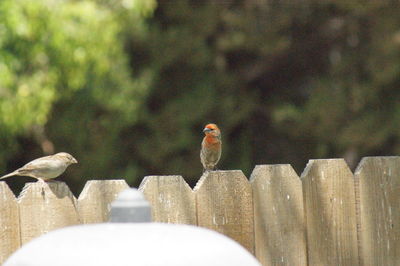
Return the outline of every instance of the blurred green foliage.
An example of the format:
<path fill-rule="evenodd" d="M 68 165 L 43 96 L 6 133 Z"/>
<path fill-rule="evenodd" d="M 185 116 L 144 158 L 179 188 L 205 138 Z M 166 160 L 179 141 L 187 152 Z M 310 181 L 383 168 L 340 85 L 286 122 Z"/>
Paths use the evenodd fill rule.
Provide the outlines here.
<path fill-rule="evenodd" d="M 54 151 L 68 151 L 80 161 L 80 165 L 69 168 L 64 177 L 73 190 L 78 192 L 87 179 L 125 178 L 131 185 L 137 185 L 146 174 L 182 174 L 192 185 L 202 173 L 199 152 L 203 126 L 210 121 L 219 124 L 223 134 L 223 155 L 219 168 L 224 169 L 242 169 L 248 176 L 256 163 L 291 163 L 299 173 L 310 158 L 344 157 L 353 168 L 361 157 L 368 155 L 391 155 L 400 153 L 400 11 L 398 3 L 378 2 L 339 1 L 284 3 L 254 0 L 228 1 L 193 1 L 117 0 L 111 1 L 1 0 L 0 5 L 0 150 L 2 172 L 11 171 L 32 159 Z"/>
<path fill-rule="evenodd" d="M 113 161 L 120 159 L 114 150 L 113 145 L 121 126 L 136 120 L 138 106 L 148 88 L 149 74 L 132 79 L 131 71 L 124 47 L 128 32 L 126 25 L 132 25 L 130 29 L 139 32 L 145 28 L 144 21 L 145 17 L 151 15 L 155 7 L 155 1 L 143 0 L 97 1 L 69 1 L 47 0 L 30 1 L 22 0 L 2 0 L 0 4 L 0 133 L 2 140 L 0 144 L 1 168 L 3 173 L 7 159 L 23 156 L 21 160 L 29 159 L 48 153 L 65 150 L 75 154 L 86 167 L 77 170 L 76 174 L 82 174 L 100 173 L 107 167 L 111 170 Z M 31 141 L 33 145 L 26 144 Z M 80 178 L 76 176 L 78 183 Z"/>

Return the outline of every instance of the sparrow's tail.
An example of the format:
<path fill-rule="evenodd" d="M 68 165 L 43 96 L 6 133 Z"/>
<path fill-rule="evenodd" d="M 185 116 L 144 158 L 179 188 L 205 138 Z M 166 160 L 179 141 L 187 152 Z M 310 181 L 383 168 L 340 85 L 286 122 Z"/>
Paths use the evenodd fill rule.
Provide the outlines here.
<path fill-rule="evenodd" d="M 0 180 L 3 179 L 16 175 L 18 173 L 15 171 L 13 172 L 8 174 L 1 177 L 0 176 Z"/>

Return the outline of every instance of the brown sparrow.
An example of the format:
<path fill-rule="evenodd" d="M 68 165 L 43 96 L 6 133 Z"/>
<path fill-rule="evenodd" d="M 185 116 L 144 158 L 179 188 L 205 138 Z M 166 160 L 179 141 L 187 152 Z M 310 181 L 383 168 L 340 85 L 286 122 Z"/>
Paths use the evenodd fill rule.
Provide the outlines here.
<path fill-rule="evenodd" d="M 52 179 L 57 177 L 63 173 L 69 165 L 76 163 L 78 162 L 74 157 L 69 154 L 64 152 L 61 152 L 56 154 L 39 158 L 32 161 L 28 163 L 22 167 L 9 174 L 0 177 L 2 179 L 13 176 L 27 176 L 35 178 L 42 182 L 46 180 Z"/>

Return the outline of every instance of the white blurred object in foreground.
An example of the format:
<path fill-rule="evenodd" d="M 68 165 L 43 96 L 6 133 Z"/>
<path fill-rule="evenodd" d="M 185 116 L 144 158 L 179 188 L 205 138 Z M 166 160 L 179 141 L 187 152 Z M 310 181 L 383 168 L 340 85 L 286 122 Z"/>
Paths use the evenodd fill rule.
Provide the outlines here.
<path fill-rule="evenodd" d="M 194 226 L 185 225 L 154 223 L 106 223 L 98 224 L 72 226 L 53 231 L 31 241 L 19 249 L 5 262 L 4 266 L 29 265 L 45 266 L 64 265 L 68 266 L 91 265 L 116 265 L 121 266 L 125 265 L 178 266 L 211 266 L 215 265 L 222 266 L 256 266 L 260 265 L 253 255 L 240 245 L 227 237 L 214 231 Z"/>

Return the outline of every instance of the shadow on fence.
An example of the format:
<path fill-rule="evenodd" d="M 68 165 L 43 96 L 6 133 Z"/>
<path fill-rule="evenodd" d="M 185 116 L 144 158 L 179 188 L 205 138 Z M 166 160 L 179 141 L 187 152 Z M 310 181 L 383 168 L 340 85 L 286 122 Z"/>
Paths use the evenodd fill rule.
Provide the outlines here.
<path fill-rule="evenodd" d="M 234 239 L 254 254 L 263 265 L 395 265 L 400 259 L 400 157 L 367 157 L 362 160 L 354 174 L 350 170 L 343 159 L 310 160 L 300 179 L 290 165 L 259 165 L 255 167 L 249 181 L 240 170 L 207 172 L 202 176 L 193 191 L 181 176 L 148 176 L 144 178 L 139 188 L 151 204 L 153 221 L 159 222 L 193 224 L 215 230 Z M 74 197 L 64 182 L 50 182 L 43 187 L 38 183 L 27 183 L 17 199 L 4 181 L 0 183 L 0 264 L 21 245 L 42 234 L 58 228 L 81 223 L 96 223 L 108 221 L 110 204 L 120 192 L 129 187 L 124 180 L 109 180 L 101 181 L 93 180 L 87 182 L 78 199 Z"/>

